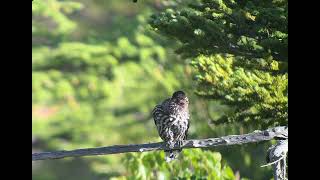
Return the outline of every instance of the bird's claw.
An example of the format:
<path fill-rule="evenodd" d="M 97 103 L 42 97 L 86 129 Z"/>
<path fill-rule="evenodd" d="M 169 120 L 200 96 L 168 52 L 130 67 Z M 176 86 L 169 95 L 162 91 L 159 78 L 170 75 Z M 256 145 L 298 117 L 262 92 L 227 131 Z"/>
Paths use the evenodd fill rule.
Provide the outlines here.
<path fill-rule="evenodd" d="M 173 149 L 174 147 L 174 143 L 170 142 L 169 141 L 166 145 L 169 149 Z"/>
<path fill-rule="evenodd" d="M 173 143 L 175 142 L 169 142 L 165 145 L 170 149 L 172 149 L 176 146 L 179 147 L 183 146 L 183 141 L 176 141 L 178 142 Z"/>
<path fill-rule="evenodd" d="M 177 144 L 180 148 L 183 144 L 183 141 L 177 141 Z"/>

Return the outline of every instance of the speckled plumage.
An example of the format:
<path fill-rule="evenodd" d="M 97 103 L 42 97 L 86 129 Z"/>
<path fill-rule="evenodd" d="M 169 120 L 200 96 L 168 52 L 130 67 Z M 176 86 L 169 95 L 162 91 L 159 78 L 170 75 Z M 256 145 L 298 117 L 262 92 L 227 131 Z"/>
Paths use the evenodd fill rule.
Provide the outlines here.
<path fill-rule="evenodd" d="M 167 99 L 155 107 L 152 113 L 156 127 L 157 127 L 158 133 L 162 140 L 167 143 L 169 148 L 173 148 L 175 144 L 181 145 L 182 141 L 186 139 L 189 127 L 189 115 L 188 106 L 189 102 L 188 99 L 183 91 L 176 91 L 172 96 L 172 97 Z M 181 149 L 173 151 L 173 150 L 166 151 L 166 161 L 170 161 L 176 158 Z"/>

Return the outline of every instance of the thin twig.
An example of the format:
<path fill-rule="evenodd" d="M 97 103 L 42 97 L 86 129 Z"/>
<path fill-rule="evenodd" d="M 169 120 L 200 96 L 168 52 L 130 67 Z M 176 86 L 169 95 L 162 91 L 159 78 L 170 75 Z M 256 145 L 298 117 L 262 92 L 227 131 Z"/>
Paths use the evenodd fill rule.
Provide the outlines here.
<path fill-rule="evenodd" d="M 284 156 L 279 159 L 267 164 L 263 165 L 259 166 L 261 167 L 264 167 L 272 165 L 276 163 L 285 158 Z"/>

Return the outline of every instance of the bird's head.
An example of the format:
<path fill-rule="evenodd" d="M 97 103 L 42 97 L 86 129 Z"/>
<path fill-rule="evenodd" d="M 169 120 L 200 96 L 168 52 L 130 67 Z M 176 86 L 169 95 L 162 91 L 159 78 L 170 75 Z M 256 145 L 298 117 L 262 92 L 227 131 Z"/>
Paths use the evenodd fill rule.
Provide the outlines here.
<path fill-rule="evenodd" d="M 189 102 L 187 97 L 185 93 L 184 92 L 179 90 L 179 91 L 174 92 L 172 96 L 172 100 L 179 105 L 185 107 L 187 107 Z"/>

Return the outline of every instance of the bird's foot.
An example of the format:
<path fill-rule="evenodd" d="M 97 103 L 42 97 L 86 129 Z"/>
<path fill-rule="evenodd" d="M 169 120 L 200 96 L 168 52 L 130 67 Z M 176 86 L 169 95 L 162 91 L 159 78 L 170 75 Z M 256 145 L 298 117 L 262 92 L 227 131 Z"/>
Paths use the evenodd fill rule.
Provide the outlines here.
<path fill-rule="evenodd" d="M 177 141 L 177 143 L 178 147 L 184 146 L 183 145 L 183 141 Z"/>
<path fill-rule="evenodd" d="M 173 149 L 175 144 L 172 142 L 167 142 L 166 146 L 170 149 Z"/>

